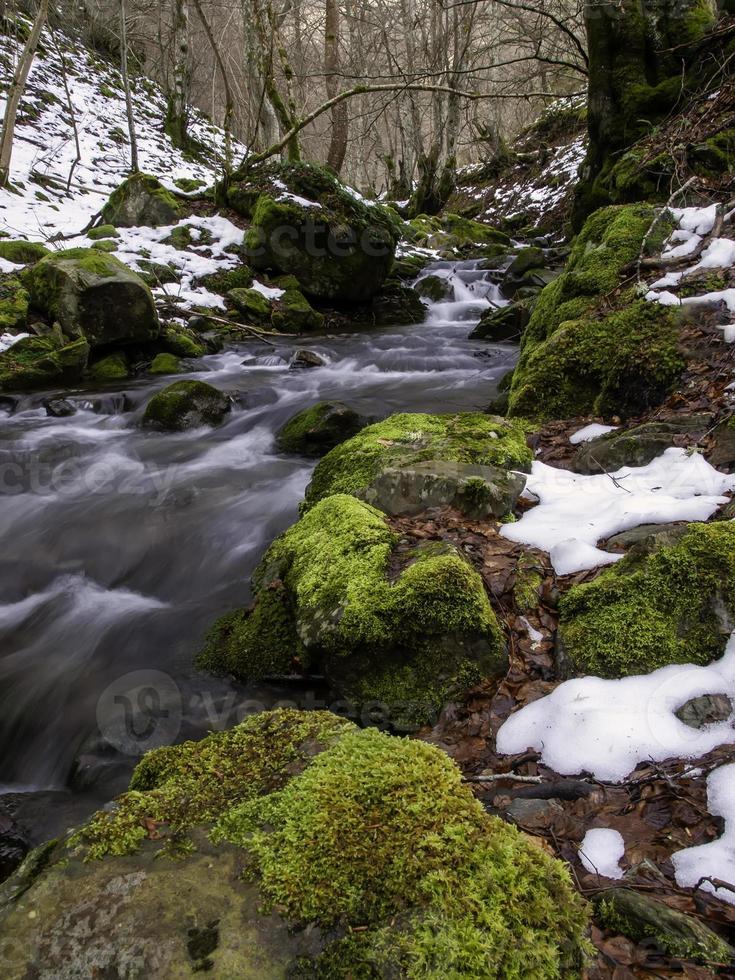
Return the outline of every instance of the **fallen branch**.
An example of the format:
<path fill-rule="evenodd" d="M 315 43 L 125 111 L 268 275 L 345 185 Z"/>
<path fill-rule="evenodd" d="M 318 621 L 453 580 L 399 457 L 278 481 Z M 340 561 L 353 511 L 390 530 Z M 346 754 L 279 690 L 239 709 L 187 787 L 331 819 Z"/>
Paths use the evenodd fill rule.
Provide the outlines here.
<path fill-rule="evenodd" d="M 185 317 L 187 320 L 196 317 L 203 317 L 214 322 L 226 325 L 230 330 L 246 332 L 255 336 L 271 346 L 276 345 L 264 338 L 272 336 L 287 339 L 293 339 L 293 335 L 281 333 L 277 331 L 267 330 L 252 325 L 246 324 L 233 323 L 231 320 L 208 313 L 203 313 L 192 310 L 181 310 L 177 307 L 174 308 L 175 315 Z"/>
<path fill-rule="evenodd" d="M 530 776 L 518 775 L 511 773 L 494 774 L 471 776 L 467 776 L 466 780 L 472 782 L 487 783 L 498 782 L 507 780 L 524 783 L 529 783 L 537 785 L 543 783 L 543 777 L 539 776 Z"/>

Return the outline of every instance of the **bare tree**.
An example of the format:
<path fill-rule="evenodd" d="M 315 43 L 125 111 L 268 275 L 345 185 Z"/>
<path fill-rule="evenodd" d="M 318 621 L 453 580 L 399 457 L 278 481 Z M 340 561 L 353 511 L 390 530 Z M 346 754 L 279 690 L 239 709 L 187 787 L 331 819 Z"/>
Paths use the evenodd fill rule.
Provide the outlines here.
<path fill-rule="evenodd" d="M 190 88 L 189 83 L 189 7 L 188 0 L 173 0 L 173 82 L 168 99 L 166 130 L 174 145 L 182 149 L 187 149 L 189 142 L 187 130 L 188 122 Z"/>
<path fill-rule="evenodd" d="M 138 149 L 133 105 L 128 68 L 127 12 L 125 0 L 119 0 L 120 36 L 120 50 L 121 72 L 126 101 L 126 107 L 131 153 L 131 172 L 135 173 L 139 172 Z"/>
<path fill-rule="evenodd" d="M 41 0 L 30 32 L 9 89 L 8 98 L 0 139 L 0 187 L 8 186 L 10 175 L 10 169 L 18 109 L 24 92 L 43 28 L 47 20 L 49 9 L 49 0 Z"/>
<path fill-rule="evenodd" d="M 325 30 L 324 63 L 325 86 L 327 97 L 331 100 L 338 92 L 339 88 L 338 75 L 340 67 L 340 19 L 339 0 L 325 0 Z M 337 174 L 341 171 L 347 151 L 348 130 L 349 126 L 348 107 L 345 101 L 334 106 L 331 111 L 331 138 L 326 162 Z"/>

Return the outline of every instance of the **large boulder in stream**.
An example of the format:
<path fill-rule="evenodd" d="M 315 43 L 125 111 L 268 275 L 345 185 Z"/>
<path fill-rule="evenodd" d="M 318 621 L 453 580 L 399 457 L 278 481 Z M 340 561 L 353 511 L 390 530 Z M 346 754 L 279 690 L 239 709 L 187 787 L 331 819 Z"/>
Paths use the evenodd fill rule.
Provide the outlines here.
<path fill-rule="evenodd" d="M 507 668 L 504 640 L 479 575 L 452 544 L 435 543 L 397 553 L 399 538 L 380 511 L 350 496 L 338 493 L 321 501 L 271 546 L 253 576 L 255 603 L 251 609 L 226 615 L 212 628 L 198 665 L 246 681 L 299 671 L 324 674 L 334 691 L 358 705 L 372 704 L 394 728 L 406 729 L 432 719 L 448 699 L 474 683 Z"/>
<path fill-rule="evenodd" d="M 91 249 L 78 248 L 52 253 L 24 272 L 24 282 L 29 293 L 31 305 L 51 320 L 59 323 L 64 334 L 71 338 L 84 337 L 92 347 L 114 344 L 145 343 L 155 340 L 159 336 L 160 326 L 151 290 L 139 276 L 112 255 Z"/>
<path fill-rule="evenodd" d="M 321 456 L 339 444 L 354 436 L 367 425 L 367 420 L 343 403 L 337 402 L 322 402 L 301 411 L 291 418 L 279 431 L 276 438 L 277 444 L 281 451 L 311 456 Z"/>
<path fill-rule="evenodd" d="M 487 814 L 464 783 L 456 765 L 441 751 L 417 740 L 398 739 L 323 711 L 264 711 L 240 725 L 197 742 L 159 749 L 144 757 L 115 807 L 97 814 L 71 838 L 33 852 L 0 891 L 3 980 L 67 980 L 91 976 L 151 980 L 207 975 L 225 980 L 273 980 L 290 977 L 490 977 L 580 978 L 585 962 L 589 907 L 574 889 L 568 869 L 513 826 Z"/>
<path fill-rule="evenodd" d="M 395 415 L 364 429 L 356 436 L 329 452 L 317 466 L 305 494 L 305 509 L 333 493 L 349 493 L 364 499 L 378 500 L 379 486 L 386 492 L 388 476 L 398 470 L 412 471 L 413 477 L 402 480 L 398 475 L 396 488 L 412 494 L 411 512 L 419 511 L 421 499 L 449 503 L 473 502 L 496 500 L 500 482 L 504 485 L 503 497 L 511 508 L 518 491 L 515 482 L 499 471 L 513 470 L 530 471 L 532 452 L 527 446 L 522 423 L 479 413 L 432 415 L 407 413 Z M 489 483 L 486 479 L 490 472 L 461 469 L 467 466 L 494 468 Z M 445 464 L 460 464 L 449 475 Z M 434 468 L 416 466 L 430 461 L 434 463 Z M 445 491 L 439 495 L 440 485 L 444 485 Z"/>
<path fill-rule="evenodd" d="M 10 348 L 0 354 L 0 391 L 32 390 L 63 384 L 74 384 L 80 380 L 86 368 L 90 349 L 86 340 L 82 338 L 66 345 L 55 336 L 39 337 L 30 336 L 19 340 Z"/>
<path fill-rule="evenodd" d="M 305 295 L 321 300 L 351 305 L 367 302 L 377 292 L 390 271 L 399 235 L 400 222 L 396 215 L 380 205 L 364 201 L 348 190 L 327 170 L 308 164 L 268 164 L 252 170 L 242 182 L 232 184 L 227 198 L 232 207 L 252 222 L 245 240 L 248 260 L 254 268 L 295 275 Z"/>
<path fill-rule="evenodd" d="M 102 220 L 105 224 L 117 227 L 133 227 L 144 226 L 153 227 L 173 225 L 183 216 L 183 204 L 172 192 L 166 189 L 156 177 L 138 172 L 126 180 L 112 193 L 102 212 Z"/>
<path fill-rule="evenodd" d="M 184 380 L 172 384 L 155 394 L 147 404 L 142 420 L 143 427 L 168 431 L 178 431 L 205 426 L 215 426 L 220 424 L 231 409 L 231 401 L 227 395 L 205 382 L 193 380 Z"/>

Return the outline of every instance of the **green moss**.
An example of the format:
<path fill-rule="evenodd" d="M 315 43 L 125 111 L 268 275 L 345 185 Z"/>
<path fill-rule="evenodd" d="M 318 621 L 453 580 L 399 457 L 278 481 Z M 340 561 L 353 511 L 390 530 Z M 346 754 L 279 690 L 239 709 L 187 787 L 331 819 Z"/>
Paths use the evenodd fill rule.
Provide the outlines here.
<path fill-rule="evenodd" d="M 179 431 L 196 426 L 208 425 L 212 426 L 220 424 L 230 409 L 230 402 L 226 395 L 207 383 L 194 380 L 187 380 L 173 383 L 154 395 L 147 404 L 142 421 L 143 426 L 171 431 Z"/>
<path fill-rule="evenodd" d="M 173 354 L 164 352 L 157 355 L 153 360 L 149 368 L 149 373 L 162 375 L 180 373 L 182 369 L 178 357 Z"/>
<path fill-rule="evenodd" d="M 89 372 L 91 378 L 98 381 L 110 381 L 126 379 L 129 375 L 129 368 L 126 356 L 123 352 L 115 352 L 98 361 L 90 367 Z"/>
<path fill-rule="evenodd" d="M 477 413 L 450 415 L 398 414 L 364 429 L 356 436 L 332 450 L 318 465 L 307 489 L 304 507 L 308 509 L 317 501 L 333 493 L 359 493 L 369 486 L 377 475 L 388 466 L 410 464 L 433 459 L 454 462 L 473 463 L 528 470 L 533 459 L 526 442 L 523 423 Z"/>
<path fill-rule="evenodd" d="M 145 225 L 156 226 L 174 224 L 181 216 L 182 207 L 180 201 L 162 185 L 158 179 L 150 175 L 137 173 L 126 180 L 113 192 L 102 211 L 102 222 L 118 227 L 129 227 L 137 225 Z"/>
<path fill-rule="evenodd" d="M 305 331 L 318 331 L 324 328 L 324 316 L 313 308 L 298 289 L 287 289 L 278 299 L 273 310 L 271 320 L 273 327 L 280 332 L 297 333 Z"/>
<path fill-rule="evenodd" d="M 508 415 L 540 419 L 563 418 L 586 414 L 632 416 L 661 402 L 680 376 L 684 363 L 679 347 L 680 318 L 677 310 L 630 297 L 630 304 L 615 312 L 597 319 L 589 318 L 566 321 L 548 338 L 527 352 L 515 370 L 508 407 Z"/>
<path fill-rule="evenodd" d="M 287 422 L 277 433 L 277 443 L 280 450 L 286 452 L 321 455 L 336 445 L 357 434 L 364 426 L 366 422 L 356 412 L 339 403 L 321 402 L 298 413 Z"/>
<path fill-rule="evenodd" d="M 26 327 L 29 304 L 29 295 L 23 286 L 20 280 L 14 277 L 0 278 L 0 332 L 13 331 L 22 331 Z"/>
<path fill-rule="evenodd" d="M 165 240 L 165 244 L 171 245 L 178 250 L 184 251 L 189 248 L 193 241 L 192 234 L 192 229 L 190 225 L 178 225 L 172 229 L 170 235 Z"/>
<path fill-rule="evenodd" d="M 168 327 L 161 335 L 160 341 L 166 352 L 177 357 L 198 358 L 206 354 L 206 348 L 199 340 L 194 332 L 186 328 L 173 329 Z"/>
<path fill-rule="evenodd" d="M 180 282 L 180 272 L 172 267 L 166 264 L 154 262 L 143 258 L 137 258 L 137 264 L 141 271 L 139 274 L 146 284 L 153 287 Z"/>
<path fill-rule="evenodd" d="M 177 188 L 186 193 L 192 193 L 202 188 L 206 187 L 206 183 L 200 179 L 183 177 L 179 177 L 173 181 Z"/>
<path fill-rule="evenodd" d="M 329 933 L 347 935 L 314 964 L 317 976 L 380 976 L 443 977 L 475 976 L 556 978 L 580 976 L 585 951 L 586 905 L 574 892 L 567 870 L 508 824 L 487 816 L 462 781 L 457 767 L 437 749 L 417 741 L 397 740 L 374 730 L 348 732 L 280 791 L 261 799 L 253 798 L 222 817 L 215 835 L 245 847 L 253 856 L 261 888 L 269 903 L 298 924 L 316 923 Z"/>
<path fill-rule="evenodd" d="M 16 264 L 30 264 L 38 261 L 51 253 L 48 248 L 39 243 L 20 240 L 15 241 L 6 239 L 0 240 L 0 258 Z"/>
<path fill-rule="evenodd" d="M 257 322 L 266 320 L 270 321 L 272 306 L 271 301 L 256 289 L 235 288 L 228 291 L 227 297 L 242 316 L 253 318 Z"/>
<path fill-rule="evenodd" d="M 234 807 L 260 795 L 276 791 L 311 760 L 316 753 L 325 749 L 345 732 L 353 728 L 352 724 L 326 712 L 302 712 L 280 710 L 257 715 L 228 731 L 211 735 L 202 741 L 161 748 L 147 754 L 133 773 L 129 792 L 118 798 L 115 810 L 98 812 L 78 835 L 87 848 L 90 859 L 133 853 L 150 834 L 148 828 L 155 826 L 159 847 L 174 855 L 186 844 L 188 831 L 201 824 L 215 821 Z"/>
<path fill-rule="evenodd" d="M 730 522 L 688 525 L 684 535 L 670 544 L 659 538 L 660 546 L 649 555 L 644 548 L 635 550 L 592 582 L 574 587 L 561 600 L 560 637 L 570 661 L 580 670 L 605 677 L 617 677 L 648 672 L 670 664 L 708 664 L 721 655 L 735 609 L 735 526 Z"/>
<path fill-rule="evenodd" d="M 91 248 L 107 253 L 112 253 L 118 250 L 118 244 L 113 240 L 105 239 L 107 240 L 99 240 L 92 243 Z"/>
<path fill-rule="evenodd" d="M 8 350 L 0 354 L 0 390 L 6 391 L 29 390 L 46 387 L 60 383 L 73 383 L 80 379 L 86 366 L 89 353 L 89 345 L 83 338 L 65 346 L 56 337 L 29 337 L 19 341 Z"/>
<path fill-rule="evenodd" d="M 199 660 L 200 666 L 222 672 L 224 666 L 239 679 L 253 679 L 274 671 L 287 672 L 296 661 L 304 670 L 323 670 L 342 694 L 362 701 L 376 699 L 396 709 L 403 721 L 424 720 L 451 695 L 497 669 L 504 661 L 504 642 L 479 576 L 453 547 L 415 551 L 408 566 L 393 580 L 389 573 L 389 559 L 398 540 L 379 511 L 349 496 L 338 494 L 321 501 L 301 520 L 273 543 L 253 576 L 257 604 L 244 618 L 220 621 Z"/>
<path fill-rule="evenodd" d="M 249 266 L 243 264 L 234 268 L 215 273 L 204 278 L 201 282 L 207 289 L 221 295 L 225 295 L 232 289 L 248 289 L 252 286 L 253 274 Z"/>
<path fill-rule="evenodd" d="M 522 614 L 536 609 L 540 602 L 540 593 L 544 578 L 537 558 L 530 553 L 523 553 L 518 560 L 516 567 L 516 578 L 513 590 L 513 596 L 516 606 Z"/>
<path fill-rule="evenodd" d="M 438 216 L 419 215 L 405 224 L 408 238 L 418 246 L 440 249 L 444 251 L 479 252 L 488 255 L 502 254 L 510 247 L 511 241 L 508 235 L 490 226 L 456 214 L 450 213 Z"/>
<path fill-rule="evenodd" d="M 96 241 L 106 239 L 116 239 L 120 237 L 119 231 L 112 224 L 105 224 L 92 229 L 87 232 L 87 237 L 91 240 Z"/>

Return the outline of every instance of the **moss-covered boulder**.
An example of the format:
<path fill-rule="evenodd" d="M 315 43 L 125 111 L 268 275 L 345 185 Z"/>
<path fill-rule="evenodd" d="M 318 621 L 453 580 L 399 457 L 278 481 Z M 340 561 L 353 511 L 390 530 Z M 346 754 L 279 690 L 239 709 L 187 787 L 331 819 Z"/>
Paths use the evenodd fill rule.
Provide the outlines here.
<path fill-rule="evenodd" d="M 414 286 L 415 291 L 422 297 L 436 303 L 451 300 L 453 296 L 453 287 L 446 277 L 435 275 L 427 275 L 416 282 Z"/>
<path fill-rule="evenodd" d="M 243 263 L 233 268 L 223 270 L 198 279 L 196 284 L 205 286 L 208 290 L 225 296 L 231 289 L 247 289 L 251 287 L 253 282 L 253 273 L 249 266 Z"/>
<path fill-rule="evenodd" d="M 559 637 L 565 657 L 573 670 L 609 678 L 646 673 L 669 664 L 708 664 L 722 655 L 726 639 L 735 627 L 735 524 L 729 521 L 710 524 L 691 524 L 655 535 L 633 548 L 625 557 L 589 583 L 575 586 L 562 598 Z"/>
<path fill-rule="evenodd" d="M 277 433 L 277 445 L 281 451 L 311 456 L 321 456 L 339 444 L 354 436 L 367 424 L 365 419 L 352 409 L 339 402 L 321 402 L 296 414 Z"/>
<path fill-rule="evenodd" d="M 30 390 L 61 384 L 71 384 L 80 380 L 87 365 L 89 353 L 89 345 L 83 338 L 66 345 L 55 337 L 31 337 L 18 340 L 10 349 L 0 353 L 0 391 Z"/>
<path fill-rule="evenodd" d="M 372 298 L 367 314 L 373 322 L 379 325 L 408 325 L 421 323 L 426 319 L 427 309 L 416 290 L 411 287 L 396 281 L 387 281 Z"/>
<path fill-rule="evenodd" d="M 118 227 L 131 227 L 144 226 L 155 227 L 175 224 L 183 215 L 183 206 L 181 201 L 161 184 L 158 179 L 150 175 L 138 173 L 125 180 L 112 194 L 102 210 L 102 223 Z"/>
<path fill-rule="evenodd" d="M 206 348 L 194 331 L 184 327 L 169 327 L 162 331 L 159 342 L 165 352 L 179 357 L 196 358 L 202 357 L 206 352 Z"/>
<path fill-rule="evenodd" d="M 532 309 L 527 301 L 518 301 L 499 308 L 491 307 L 482 317 L 470 334 L 468 339 L 481 339 L 498 342 L 513 341 L 519 341 L 530 319 Z"/>
<path fill-rule="evenodd" d="M 13 263 L 25 265 L 34 263 L 50 254 L 50 250 L 40 243 L 21 240 L 12 240 L 4 239 L 0 241 L 0 258 Z"/>
<path fill-rule="evenodd" d="M 323 315 L 314 309 L 302 293 L 297 289 L 289 288 L 275 301 L 271 317 L 272 326 L 280 332 L 289 333 L 315 332 L 323 330 L 325 321 Z"/>
<path fill-rule="evenodd" d="M 322 300 L 349 304 L 366 303 L 379 288 L 390 271 L 399 235 L 399 219 L 386 208 L 365 202 L 346 190 L 333 175 L 321 168 L 305 164 L 271 165 L 258 168 L 248 176 L 248 181 L 234 186 L 230 192 L 230 204 L 252 218 L 245 240 L 248 261 L 256 268 L 295 275 L 305 295 Z"/>
<path fill-rule="evenodd" d="M 410 220 L 406 226 L 407 235 L 417 246 L 439 250 L 442 254 L 451 255 L 481 255 L 492 256 L 505 253 L 511 247 L 511 239 L 507 234 L 486 224 L 456 214 L 449 213 L 437 216 L 420 215 Z"/>
<path fill-rule="evenodd" d="M 118 249 L 118 243 L 111 239 L 104 239 L 92 243 L 90 247 L 95 250 L 106 253 L 115 253 Z"/>
<path fill-rule="evenodd" d="M 332 493 L 364 494 L 381 472 L 394 467 L 409 466 L 428 460 L 483 465 L 529 471 L 533 456 L 526 443 L 524 427 L 521 423 L 478 413 L 462 413 L 449 415 L 399 414 L 365 428 L 356 436 L 332 450 L 317 466 L 306 492 L 305 504 L 306 508 Z"/>
<path fill-rule="evenodd" d="M 622 431 L 614 431 L 582 444 L 575 455 L 573 465 L 574 471 L 585 474 L 598 474 L 602 472 L 613 472 L 625 466 L 636 467 L 645 466 L 670 447 L 696 443 L 711 427 L 712 415 L 694 415 L 663 422 L 650 422 Z"/>
<path fill-rule="evenodd" d="M 564 273 L 542 291 L 522 338 L 522 351 L 510 391 L 509 414 L 547 419 L 586 414 L 636 414 L 659 402 L 676 382 L 685 364 L 679 350 L 679 311 L 640 300 L 632 290 L 621 289 L 626 267 L 635 262 L 642 251 L 655 251 L 669 232 L 671 223 L 661 220 L 642 248 L 654 217 L 654 209 L 646 204 L 604 208 L 590 217 L 576 240 Z"/>
<path fill-rule="evenodd" d="M 180 272 L 168 264 L 160 263 L 138 257 L 137 262 L 137 266 L 140 270 L 139 274 L 145 283 L 151 287 L 156 287 L 168 284 L 177 283 L 180 281 Z"/>
<path fill-rule="evenodd" d="M 106 224 L 91 229 L 87 232 L 87 236 L 91 241 L 110 240 L 120 238 L 120 232 L 111 224 Z"/>
<path fill-rule="evenodd" d="M 567 869 L 511 826 L 487 815 L 464 784 L 457 768 L 441 751 L 420 742 L 392 738 L 324 712 L 272 711 L 198 742 L 155 751 L 143 758 L 126 793 L 111 810 L 98 814 L 69 841 L 35 851 L 0 891 L 0 927 L 4 936 L 4 976 L 125 976 L 133 980 L 204 974 L 226 978 L 283 978 L 290 976 L 534 977 L 543 980 L 580 977 L 587 951 L 588 906 L 575 892 Z"/>
<path fill-rule="evenodd" d="M 80 248 L 52 253 L 22 274 L 33 306 L 52 321 L 58 321 L 64 333 L 70 337 L 84 337 L 92 347 L 110 344 L 144 343 L 158 338 L 160 327 L 151 290 L 139 276 L 113 256 L 90 249 Z"/>
<path fill-rule="evenodd" d="M 235 288 L 228 291 L 227 297 L 239 313 L 249 319 L 259 322 L 269 321 L 273 307 L 271 301 L 259 291 L 253 288 Z"/>
<path fill-rule="evenodd" d="M 0 332 L 13 331 L 23 331 L 26 326 L 29 306 L 29 294 L 20 280 L 14 276 L 0 277 Z"/>
<path fill-rule="evenodd" d="M 148 369 L 150 374 L 160 375 L 180 373 L 182 368 L 178 357 L 171 353 L 164 352 L 155 356 Z"/>
<path fill-rule="evenodd" d="M 296 671 L 323 672 L 336 692 L 360 704 L 376 701 L 397 728 L 429 720 L 450 696 L 505 667 L 506 659 L 504 641 L 478 574 L 453 547 L 441 545 L 417 549 L 402 558 L 402 571 L 390 566 L 398 539 L 380 512 L 348 495 L 338 494 L 321 501 L 270 547 L 253 577 L 255 604 L 251 610 L 226 616 L 213 628 L 199 661 L 201 666 L 246 680 Z"/>
<path fill-rule="evenodd" d="M 121 351 L 117 351 L 104 357 L 92 364 L 89 369 L 89 375 L 93 380 L 104 382 L 128 379 L 130 371 L 128 361 L 126 355 Z"/>
<path fill-rule="evenodd" d="M 202 426 L 215 426 L 221 423 L 231 408 L 231 402 L 227 395 L 207 383 L 194 380 L 187 380 L 173 383 L 154 395 L 147 404 L 141 423 L 146 427 L 168 431 L 181 431 Z"/>

